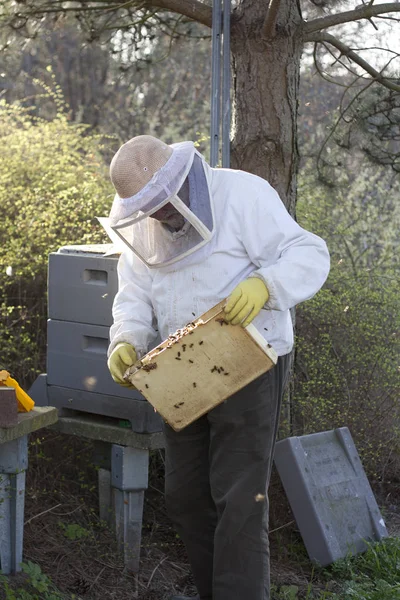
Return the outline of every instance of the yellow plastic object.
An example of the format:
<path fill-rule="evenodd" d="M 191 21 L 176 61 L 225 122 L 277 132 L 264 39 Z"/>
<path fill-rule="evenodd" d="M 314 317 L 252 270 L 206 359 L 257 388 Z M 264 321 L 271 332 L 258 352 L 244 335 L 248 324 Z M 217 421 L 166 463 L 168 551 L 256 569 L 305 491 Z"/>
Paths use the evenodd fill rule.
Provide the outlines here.
<path fill-rule="evenodd" d="M 0 386 L 11 387 L 15 389 L 18 406 L 18 412 L 28 412 L 34 408 L 34 402 L 29 396 L 19 385 L 15 379 L 11 378 L 8 372 L 3 369 L 0 373 Z"/>

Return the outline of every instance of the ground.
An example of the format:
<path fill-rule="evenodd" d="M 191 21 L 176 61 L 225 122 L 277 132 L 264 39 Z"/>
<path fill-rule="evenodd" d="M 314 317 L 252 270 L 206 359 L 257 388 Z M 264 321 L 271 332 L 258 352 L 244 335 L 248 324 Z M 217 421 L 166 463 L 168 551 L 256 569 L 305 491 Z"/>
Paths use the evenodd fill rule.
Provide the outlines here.
<path fill-rule="evenodd" d="M 92 460 L 93 447 L 90 441 L 48 431 L 30 440 L 30 464 L 27 480 L 24 559 L 40 565 L 42 571 L 51 578 L 59 590 L 78 600 L 165 600 L 173 593 L 191 594 L 195 592 L 183 544 L 176 534 L 165 512 L 163 497 L 163 451 L 154 451 L 151 456 L 149 489 L 146 493 L 144 517 L 141 569 L 138 576 L 125 572 L 122 558 L 117 550 L 113 534 L 97 517 L 97 472 Z M 326 575 L 322 576 L 310 563 L 277 475 L 275 472 L 271 484 L 271 580 L 278 591 L 283 586 L 296 586 L 299 590 L 299 598 L 312 580 L 314 590 L 335 589 L 335 583 L 329 584 Z M 391 481 L 389 487 L 376 486 L 376 496 L 391 535 L 400 535 L 400 481 Z M 27 575 L 19 575 L 11 578 L 14 586 L 23 586 Z M 8 600 L 4 590 L 0 587 L 0 600 Z"/>

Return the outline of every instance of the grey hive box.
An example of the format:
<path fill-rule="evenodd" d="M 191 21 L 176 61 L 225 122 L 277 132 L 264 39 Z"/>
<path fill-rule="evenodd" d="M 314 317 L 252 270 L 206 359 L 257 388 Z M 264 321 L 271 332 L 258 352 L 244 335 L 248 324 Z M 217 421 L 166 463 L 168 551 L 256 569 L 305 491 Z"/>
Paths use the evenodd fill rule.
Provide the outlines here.
<path fill-rule="evenodd" d="M 107 367 L 107 350 L 109 343 L 109 328 L 103 326 L 63 321 L 49 320 L 47 326 L 47 380 L 49 385 L 55 385 L 104 394 L 132 398 L 132 391 L 115 383 L 112 379 Z M 137 398 L 143 397 L 136 393 Z"/>
<path fill-rule="evenodd" d="M 94 245 L 92 246 L 66 246 L 49 255 L 48 272 L 48 315 L 49 319 L 98 325 L 110 326 L 112 322 L 112 305 L 118 286 L 117 266 L 118 257 L 105 255 L 110 246 L 104 245 Z"/>
<path fill-rule="evenodd" d="M 109 328 L 112 323 L 112 304 L 118 289 L 117 264 L 119 256 L 107 254 L 112 250 L 112 244 L 66 246 L 49 255 L 48 280 L 48 308 L 47 373 L 39 376 L 29 391 L 37 406 L 54 406 L 58 408 L 60 416 L 67 415 L 72 411 L 90 413 L 103 416 L 129 420 L 133 431 L 140 433 L 151 433 L 163 430 L 161 418 L 139 392 L 118 385 L 112 380 L 107 367 L 107 350 L 109 342 Z"/>
<path fill-rule="evenodd" d="M 110 417 L 114 419 L 130 421 L 132 431 L 136 433 L 159 433 L 162 429 L 162 422 L 159 415 L 155 413 L 152 406 L 147 402 L 135 390 L 131 390 L 132 398 L 95 393 L 72 388 L 47 384 L 47 374 L 41 374 L 37 378 L 29 391 L 30 396 L 35 400 L 36 406 L 45 407 L 49 406 L 57 408 L 60 417 L 70 418 L 76 416 L 82 418 L 83 413 L 88 413 L 86 417 L 95 416 Z"/>
<path fill-rule="evenodd" d="M 387 530 L 363 468 L 349 430 L 345 427 L 300 437 L 291 437 L 278 442 L 275 451 L 275 463 L 311 561 L 323 566 L 327 565 L 349 554 L 355 554 L 366 550 L 368 541 L 378 541 L 387 536 Z"/>

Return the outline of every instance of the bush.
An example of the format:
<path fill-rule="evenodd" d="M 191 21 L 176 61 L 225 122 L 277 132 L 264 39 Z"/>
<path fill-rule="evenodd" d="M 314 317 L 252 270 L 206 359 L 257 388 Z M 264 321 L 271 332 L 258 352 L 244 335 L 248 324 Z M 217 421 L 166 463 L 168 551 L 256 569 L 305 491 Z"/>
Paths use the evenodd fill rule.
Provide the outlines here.
<path fill-rule="evenodd" d="M 0 204 L 2 211 L 0 226 L 0 285 L 3 293 L 0 308 L 0 333 L 1 345 L 0 368 L 6 368 L 24 385 L 29 385 L 38 373 L 45 369 L 46 336 L 46 294 L 48 254 L 64 245 L 95 243 L 108 241 L 94 217 L 108 213 L 112 195 L 112 189 L 102 155 L 104 145 L 100 137 L 89 135 L 86 127 L 70 124 L 58 89 L 54 92 L 45 90 L 58 107 L 57 115 L 50 120 L 36 118 L 17 103 L 11 105 L 0 101 L 1 162 L 3 166 L 0 175 Z"/>
<path fill-rule="evenodd" d="M 308 433 L 345 426 L 349 427 L 369 475 L 382 479 L 391 472 L 390 466 L 400 455 L 400 407 L 398 402 L 400 387 L 398 359 L 400 347 L 400 305 L 397 279 L 398 257 L 396 251 L 396 235 L 399 210 L 394 210 L 394 203 L 398 190 L 398 184 L 388 184 L 388 178 L 376 169 L 371 174 L 365 166 L 360 177 L 344 187 L 330 190 L 308 180 L 302 180 L 298 210 L 300 223 L 319 234 L 327 241 L 331 254 L 331 273 L 323 289 L 311 300 L 299 306 L 297 313 L 297 339 L 294 417 L 296 433 Z"/>

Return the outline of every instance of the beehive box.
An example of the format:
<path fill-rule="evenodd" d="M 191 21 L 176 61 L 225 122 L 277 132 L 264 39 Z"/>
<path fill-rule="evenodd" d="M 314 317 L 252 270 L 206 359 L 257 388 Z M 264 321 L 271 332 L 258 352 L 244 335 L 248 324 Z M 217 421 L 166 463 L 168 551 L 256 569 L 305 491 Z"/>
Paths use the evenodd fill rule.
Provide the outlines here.
<path fill-rule="evenodd" d="M 352 554 L 365 551 L 370 541 L 379 541 L 388 535 L 385 524 L 365 473 L 355 445 L 348 428 L 343 427 L 334 430 L 287 438 L 278 442 L 275 449 L 275 463 L 309 556 L 314 563 L 324 566 Z"/>
<path fill-rule="evenodd" d="M 277 354 L 252 324 L 245 328 L 225 323 L 223 316 L 223 301 L 196 320 L 177 332 L 155 348 L 129 369 L 125 376 L 143 395 L 154 407 L 161 416 L 175 431 L 179 431 L 218 405 L 252 381 L 273 367 L 277 361 Z"/>
<path fill-rule="evenodd" d="M 118 256 L 108 256 L 106 252 L 110 251 L 111 245 L 77 245 L 61 247 L 57 252 L 50 253 L 48 267 L 48 317 L 52 320 L 108 326 L 112 325 L 112 305 L 118 286 L 117 266 Z"/>

